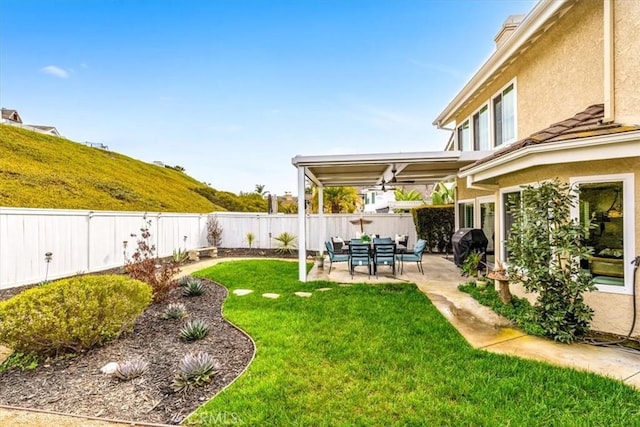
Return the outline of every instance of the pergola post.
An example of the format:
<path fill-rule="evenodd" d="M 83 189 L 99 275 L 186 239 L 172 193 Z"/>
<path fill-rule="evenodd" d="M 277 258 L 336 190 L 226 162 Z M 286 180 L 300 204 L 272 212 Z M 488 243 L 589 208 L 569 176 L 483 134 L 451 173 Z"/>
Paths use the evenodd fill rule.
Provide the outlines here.
<path fill-rule="evenodd" d="M 304 166 L 298 166 L 298 219 L 299 223 L 298 238 L 298 249 L 299 257 L 298 255 L 299 267 L 299 280 L 302 282 L 306 282 L 306 217 L 305 194 L 305 181 L 306 171 Z"/>
<path fill-rule="evenodd" d="M 319 244 L 320 251 L 324 251 L 324 242 L 326 234 L 326 223 L 324 215 L 324 202 L 323 191 L 324 185 L 318 185 L 318 218 L 320 223 Z"/>

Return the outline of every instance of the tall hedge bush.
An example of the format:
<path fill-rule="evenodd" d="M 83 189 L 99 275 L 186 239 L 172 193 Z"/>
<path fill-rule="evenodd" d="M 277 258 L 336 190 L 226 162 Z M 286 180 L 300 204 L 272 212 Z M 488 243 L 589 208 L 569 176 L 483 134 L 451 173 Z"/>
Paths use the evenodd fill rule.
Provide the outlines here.
<path fill-rule="evenodd" d="M 412 214 L 418 238 L 426 240 L 429 252 L 449 252 L 451 249 L 451 237 L 455 230 L 455 213 L 453 205 L 435 206 L 425 205 L 412 210 Z"/>
<path fill-rule="evenodd" d="M 76 352 L 104 344 L 117 337 L 123 332 L 132 329 L 135 320 L 152 301 L 152 288 L 145 283 L 124 276 L 106 275 L 84 276 L 61 280 L 27 290 L 7 300 L 0 302 L 0 342 L 20 352 L 52 355 L 68 352 Z"/>

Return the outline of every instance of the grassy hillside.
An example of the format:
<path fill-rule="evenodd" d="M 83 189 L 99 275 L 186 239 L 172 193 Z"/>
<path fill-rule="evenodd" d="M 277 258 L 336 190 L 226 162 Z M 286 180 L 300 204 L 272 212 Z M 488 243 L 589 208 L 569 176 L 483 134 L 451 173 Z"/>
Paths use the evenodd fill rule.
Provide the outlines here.
<path fill-rule="evenodd" d="M 116 153 L 88 147 L 65 139 L 50 136 L 6 125 L 0 125 L 0 206 L 13 207 L 107 210 L 183 212 L 202 213 L 223 210 L 238 210 L 234 203 L 244 209 L 243 197 L 211 189 L 198 181 L 179 171 L 150 164 Z M 216 203 L 217 193 L 224 196 L 223 205 Z"/>

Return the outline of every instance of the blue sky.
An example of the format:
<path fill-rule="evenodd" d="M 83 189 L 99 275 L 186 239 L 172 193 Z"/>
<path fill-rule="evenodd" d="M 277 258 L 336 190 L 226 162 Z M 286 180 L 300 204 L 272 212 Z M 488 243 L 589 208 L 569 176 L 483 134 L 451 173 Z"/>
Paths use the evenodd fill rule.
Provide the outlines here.
<path fill-rule="evenodd" d="M 79 0 L 0 0 L 0 106 L 18 110 L 26 123 L 55 125 L 64 136 L 79 142 L 89 141 L 106 144 L 110 149 L 141 160 L 184 166 L 190 175 L 219 189 L 235 192 L 253 191 L 255 184 L 263 184 L 273 193 L 296 192 L 296 172 L 290 161 L 294 155 L 426 151 L 443 149 L 449 135 L 430 124 L 494 49 L 493 38 L 508 15 L 528 12 L 535 2 L 500 0 L 433 1 L 421 0 L 157 0 L 153 1 Z"/>

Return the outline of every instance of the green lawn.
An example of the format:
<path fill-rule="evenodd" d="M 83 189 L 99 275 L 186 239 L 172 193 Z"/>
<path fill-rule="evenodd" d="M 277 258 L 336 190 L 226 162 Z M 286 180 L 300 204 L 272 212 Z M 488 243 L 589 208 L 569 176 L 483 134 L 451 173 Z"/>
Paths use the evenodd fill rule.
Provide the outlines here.
<path fill-rule="evenodd" d="M 225 317 L 248 332 L 257 343 L 257 355 L 249 369 L 228 389 L 199 409 L 189 421 L 193 424 L 242 421 L 246 425 L 296 425 L 300 426 L 337 425 L 445 425 L 458 426 L 587 425 L 591 426 L 640 425 L 640 393 L 621 383 L 598 376 L 472 349 L 414 285 L 358 285 L 343 287 L 327 282 L 300 283 L 297 279 L 297 263 L 267 260 L 222 263 L 199 273 L 227 286 L 231 290 L 241 288 L 253 289 L 255 293 L 240 297 L 230 294 L 224 306 Z M 312 291 L 321 287 L 333 287 L 331 291 L 314 293 L 310 299 L 293 296 L 294 291 Z M 281 293 L 280 299 L 271 300 L 260 297 L 263 292 Z"/>

